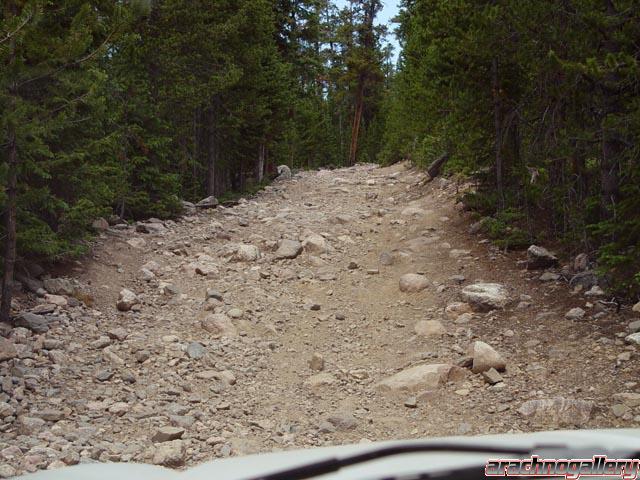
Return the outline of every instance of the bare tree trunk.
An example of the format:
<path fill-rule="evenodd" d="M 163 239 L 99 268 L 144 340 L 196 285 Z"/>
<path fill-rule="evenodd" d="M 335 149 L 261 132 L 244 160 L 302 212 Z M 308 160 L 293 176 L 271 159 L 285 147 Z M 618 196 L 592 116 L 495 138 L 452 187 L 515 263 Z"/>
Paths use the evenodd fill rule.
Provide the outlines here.
<path fill-rule="evenodd" d="M 207 196 L 214 195 L 215 191 L 216 162 L 217 152 L 216 123 L 216 111 L 215 106 L 210 106 L 208 113 L 208 120 L 206 129 L 208 133 L 207 169 L 206 190 Z"/>
<path fill-rule="evenodd" d="M 497 57 L 492 60 L 491 77 L 494 112 L 495 144 L 496 180 L 496 186 L 499 199 L 499 209 L 504 208 L 503 165 L 502 145 L 503 141 L 502 109 L 500 88 L 498 78 L 498 66 Z"/>
<path fill-rule="evenodd" d="M 603 113 L 601 121 L 602 151 L 602 157 L 600 166 L 601 198 L 603 217 L 608 219 L 615 217 L 615 207 L 619 194 L 619 179 L 620 157 L 624 147 L 619 133 L 607 126 L 607 116 L 617 114 L 622 110 L 619 100 L 619 79 L 616 73 L 610 71 L 604 78 L 602 87 L 603 95 Z M 606 52 L 614 53 L 619 49 L 612 36 L 605 41 L 604 48 Z M 607 13 L 612 16 L 618 15 L 612 0 L 607 0 Z"/>
<path fill-rule="evenodd" d="M 355 164 L 357 156 L 358 140 L 363 108 L 364 94 L 364 78 L 361 77 L 359 80 L 353 121 L 352 128 L 350 149 L 348 163 L 350 166 Z"/>
<path fill-rule="evenodd" d="M 3 260 L 2 297 L 0 304 L 0 321 L 11 323 L 11 304 L 13 289 L 16 254 L 16 222 L 17 200 L 18 150 L 17 148 L 16 127 L 14 121 L 10 119 L 7 129 L 7 148 L 8 152 L 5 215 L 4 221 L 5 231 Z M 16 53 L 15 39 L 11 38 L 9 48 L 9 64 L 10 68 L 14 66 Z M 7 10 L 11 16 L 17 15 L 15 2 L 9 2 Z M 10 105 L 15 105 L 15 82 L 10 88 Z"/>
<path fill-rule="evenodd" d="M 266 146 L 264 142 L 261 142 L 259 146 L 258 159 L 256 167 L 256 182 L 261 183 L 264 177 L 265 160 L 266 154 Z"/>

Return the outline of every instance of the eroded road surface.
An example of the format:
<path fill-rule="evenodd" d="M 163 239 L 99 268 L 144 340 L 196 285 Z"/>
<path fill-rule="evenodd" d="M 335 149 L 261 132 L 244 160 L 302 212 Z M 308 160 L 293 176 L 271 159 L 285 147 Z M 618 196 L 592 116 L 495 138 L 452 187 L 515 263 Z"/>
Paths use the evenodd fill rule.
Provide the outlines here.
<path fill-rule="evenodd" d="M 377 440 L 569 428 L 636 426 L 640 421 L 637 347 L 624 342 L 630 320 L 551 274 L 523 269 L 524 253 L 504 254 L 468 228 L 472 220 L 455 205 L 457 185 L 442 179 L 427 184 L 423 175 L 402 164 L 385 169 L 363 164 L 349 169 L 300 173 L 233 207 L 206 210 L 169 223 L 148 222 L 136 228 L 109 228 L 98 241 L 92 257 L 77 265 L 67 279 L 44 282 L 50 295 L 22 300 L 33 313 L 11 332 L 0 367 L 3 388 L 0 397 L 0 475 L 91 461 L 136 461 L 182 467 L 219 457 L 282 449 Z"/>

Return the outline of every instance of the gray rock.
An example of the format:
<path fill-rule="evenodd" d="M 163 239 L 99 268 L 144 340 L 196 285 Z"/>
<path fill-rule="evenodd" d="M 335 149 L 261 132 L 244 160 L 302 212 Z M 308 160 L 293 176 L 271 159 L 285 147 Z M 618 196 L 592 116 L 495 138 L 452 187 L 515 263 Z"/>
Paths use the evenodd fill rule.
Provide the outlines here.
<path fill-rule="evenodd" d="M 183 466 L 186 460 L 186 446 L 182 440 L 175 440 L 168 442 L 164 442 L 156 446 L 154 450 L 152 461 L 152 464 L 175 468 Z"/>
<path fill-rule="evenodd" d="M 139 300 L 136 294 L 130 290 L 126 289 L 122 289 L 119 294 L 119 297 L 116 306 L 119 311 L 126 312 L 130 310 L 135 305 L 139 303 Z"/>
<path fill-rule="evenodd" d="M 594 403 L 590 401 L 579 400 L 575 399 L 568 399 L 560 397 L 549 399 L 531 400 L 523 403 L 518 410 L 519 414 L 528 419 L 545 424 L 550 423 L 556 425 L 561 425 L 582 426 L 590 420 L 594 407 Z"/>
<path fill-rule="evenodd" d="M 19 416 L 17 422 L 17 428 L 19 433 L 23 435 L 32 435 L 40 433 L 46 424 L 45 420 L 35 417 L 23 416 Z"/>
<path fill-rule="evenodd" d="M 28 312 L 20 314 L 15 321 L 15 326 L 22 327 L 29 329 L 36 333 L 45 333 L 49 330 L 48 321 L 45 317 L 35 314 Z"/>
<path fill-rule="evenodd" d="M 337 413 L 327 418 L 327 422 L 333 425 L 336 429 L 344 431 L 348 430 L 352 430 L 356 428 L 357 422 L 353 415 L 346 413 Z"/>
<path fill-rule="evenodd" d="M 68 279 L 64 278 L 50 278 L 43 281 L 44 288 L 48 293 L 56 295 L 64 295 L 69 296 L 74 293 L 74 286 L 72 282 Z"/>
<path fill-rule="evenodd" d="M 0 362 L 6 361 L 17 357 L 18 355 L 17 349 L 13 343 L 4 337 L 0 337 Z"/>
<path fill-rule="evenodd" d="M 463 289 L 461 293 L 463 300 L 467 302 L 477 309 L 482 311 L 498 309 L 502 309 L 511 301 L 507 290 L 504 285 L 495 283 L 477 283 L 468 286 Z"/>
<path fill-rule="evenodd" d="M 217 300 L 221 302 L 223 301 L 223 297 L 222 293 L 215 289 L 211 288 L 206 290 L 206 299 L 213 299 Z"/>
<path fill-rule="evenodd" d="M 223 314 L 211 314 L 201 321 L 202 328 L 215 335 L 226 337 L 234 337 L 238 336 L 238 331 L 228 316 Z"/>
<path fill-rule="evenodd" d="M 219 202 L 215 196 L 210 196 L 201 200 L 195 204 L 196 209 L 197 208 L 204 209 L 208 209 L 217 207 L 219 204 Z"/>
<path fill-rule="evenodd" d="M 639 345 L 640 345 L 640 332 L 636 333 L 634 333 L 629 335 L 625 337 L 625 341 L 630 344 Z"/>
<path fill-rule="evenodd" d="M 640 320 L 635 320 L 637 321 L 630 322 L 628 326 L 628 328 L 631 333 L 635 333 L 640 331 Z"/>
<path fill-rule="evenodd" d="M 207 352 L 205 347 L 201 343 L 197 342 L 191 342 L 187 347 L 186 352 L 188 356 L 192 359 L 200 359 L 205 356 Z"/>
<path fill-rule="evenodd" d="M 124 341 L 128 336 L 128 331 L 124 328 L 120 327 L 109 330 L 107 333 L 108 337 L 112 339 L 120 341 Z"/>
<path fill-rule="evenodd" d="M 617 417 L 623 417 L 628 413 L 631 411 L 629 407 L 623 404 L 616 404 L 611 407 L 611 411 L 614 416 Z"/>
<path fill-rule="evenodd" d="M 573 270 L 576 272 L 582 272 L 587 270 L 589 266 L 589 259 L 587 254 L 583 253 L 577 255 L 574 260 L 573 263 Z"/>
<path fill-rule="evenodd" d="M 285 239 L 280 241 L 279 246 L 275 254 L 275 258 L 280 259 L 293 259 L 300 255 L 303 249 L 302 243 L 294 240 Z"/>
<path fill-rule="evenodd" d="M 185 432 L 184 428 L 177 427 L 171 426 L 165 426 L 158 429 L 153 436 L 151 440 L 155 443 L 169 442 L 170 441 L 181 439 Z"/>
<path fill-rule="evenodd" d="M 440 321 L 436 320 L 421 320 L 414 325 L 414 330 L 417 335 L 425 337 L 438 337 L 446 334 L 446 330 Z"/>
<path fill-rule="evenodd" d="M 329 248 L 328 244 L 326 240 L 323 236 L 316 234 L 312 234 L 305 238 L 302 243 L 304 250 L 309 253 L 316 254 L 320 254 L 328 252 Z"/>
<path fill-rule="evenodd" d="M 310 360 L 309 361 L 309 366 L 311 370 L 320 371 L 324 370 L 325 365 L 325 361 L 323 356 L 318 353 L 314 353 Z"/>
<path fill-rule="evenodd" d="M 386 391 L 416 391 L 436 389 L 450 380 L 458 379 L 463 375 L 463 371 L 459 368 L 449 364 L 425 364 L 408 368 L 397 373 L 380 381 L 376 386 L 379 390 Z"/>
<path fill-rule="evenodd" d="M 504 371 L 506 367 L 506 363 L 499 353 L 494 350 L 491 346 L 484 342 L 480 341 L 475 341 L 471 347 L 469 354 L 473 358 L 472 369 L 473 373 L 480 373 L 485 372 L 493 368 L 498 371 Z"/>
<path fill-rule="evenodd" d="M 394 255 L 390 252 L 384 252 L 380 253 L 379 259 L 379 263 L 384 266 L 390 266 L 394 264 L 395 263 L 395 259 Z"/>
<path fill-rule="evenodd" d="M 546 249 L 532 244 L 527 251 L 527 268 L 530 270 L 547 268 L 555 266 L 558 264 L 558 258 Z"/>
<path fill-rule="evenodd" d="M 0 402 L 0 419 L 3 419 L 7 417 L 15 415 L 16 411 L 14 407 L 10 404 L 6 402 Z"/>
<path fill-rule="evenodd" d="M 583 319 L 586 313 L 582 308 L 578 307 L 570 309 L 565 315 L 565 319 L 566 318 L 570 320 L 579 320 Z"/>
<path fill-rule="evenodd" d="M 114 372 L 108 369 L 103 369 L 98 371 L 95 375 L 95 377 L 98 381 L 103 382 L 110 380 L 114 375 Z"/>
<path fill-rule="evenodd" d="M 196 206 L 192 202 L 184 201 L 186 200 L 181 200 L 182 210 L 183 208 L 183 214 L 188 215 L 192 215 L 196 213 Z"/>
<path fill-rule="evenodd" d="M 586 271 L 577 274 L 572 277 L 570 281 L 570 286 L 572 287 L 581 286 L 584 290 L 589 289 L 594 286 L 598 284 L 598 278 L 594 271 Z"/>
<path fill-rule="evenodd" d="M 503 378 L 498 371 L 494 368 L 490 368 L 490 369 L 482 373 L 484 380 L 488 383 L 492 385 L 499 383 L 503 381 Z"/>
<path fill-rule="evenodd" d="M 107 220 L 102 217 L 98 218 L 92 222 L 92 228 L 98 232 L 102 232 L 108 230 L 109 226 L 109 224 Z"/>
<path fill-rule="evenodd" d="M 252 262 L 258 260 L 260 257 L 260 252 L 257 246 L 247 244 L 239 244 L 236 251 L 233 255 L 233 260 L 241 262 Z"/>
<path fill-rule="evenodd" d="M 545 282 L 558 281 L 561 277 L 559 274 L 551 272 L 544 272 L 539 278 L 540 281 Z"/>
<path fill-rule="evenodd" d="M 419 292 L 425 289 L 429 286 L 429 280 L 423 275 L 410 273 L 402 276 L 399 281 L 399 288 L 401 292 L 408 293 L 414 293 Z"/>
<path fill-rule="evenodd" d="M 276 180 L 290 180 L 292 177 L 292 173 L 290 168 L 286 165 L 279 165 L 277 168 L 278 176 Z"/>

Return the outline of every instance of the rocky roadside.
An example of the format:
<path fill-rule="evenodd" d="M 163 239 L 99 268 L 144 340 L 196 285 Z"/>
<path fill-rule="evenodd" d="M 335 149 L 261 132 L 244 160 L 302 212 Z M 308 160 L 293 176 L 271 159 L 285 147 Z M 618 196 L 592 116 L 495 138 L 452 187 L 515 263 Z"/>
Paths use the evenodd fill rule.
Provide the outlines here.
<path fill-rule="evenodd" d="M 31 471 L 93 461 L 143 462 L 179 468 L 215 458 L 263 451 L 385 439 L 567 428 L 627 427 L 640 425 L 639 357 L 640 305 L 620 312 L 603 295 L 584 255 L 563 266 L 552 252 L 535 245 L 525 254 L 500 252 L 483 237 L 454 200 L 459 187 L 441 178 L 426 185 L 424 175 L 401 165 L 388 168 L 361 165 L 347 169 L 302 173 L 268 187 L 255 198 L 225 207 L 208 198 L 178 221 L 151 220 L 134 226 L 105 224 L 93 257 L 77 264 L 67 277 L 43 278 L 43 272 L 31 271 L 21 281 L 31 292 L 15 304 L 21 312 L 16 327 L 3 326 L 0 349 L 0 479 Z"/>

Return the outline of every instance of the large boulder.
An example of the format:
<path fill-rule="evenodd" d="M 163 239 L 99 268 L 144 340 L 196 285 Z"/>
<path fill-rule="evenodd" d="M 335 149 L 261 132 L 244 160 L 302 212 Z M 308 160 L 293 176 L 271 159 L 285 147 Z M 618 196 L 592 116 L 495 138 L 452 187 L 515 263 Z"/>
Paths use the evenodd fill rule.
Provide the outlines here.
<path fill-rule="evenodd" d="M 122 289 L 119 294 L 119 296 L 116 304 L 118 311 L 126 312 L 130 310 L 135 305 L 139 303 L 139 300 L 136 294 L 130 290 L 126 289 Z"/>
<path fill-rule="evenodd" d="M 408 293 L 412 293 L 419 292 L 427 288 L 429 284 L 428 279 L 423 275 L 410 273 L 402 276 L 399 281 L 399 288 L 401 292 Z"/>
<path fill-rule="evenodd" d="M 48 293 L 56 295 L 64 295 L 71 296 L 74 292 L 74 286 L 71 280 L 63 278 L 50 278 L 43 281 L 44 288 Z"/>
<path fill-rule="evenodd" d="M 208 209 L 217 207 L 219 204 L 219 202 L 215 196 L 210 196 L 201 200 L 195 204 L 196 209 L 197 208 L 204 209 Z"/>
<path fill-rule="evenodd" d="M 448 364 L 425 364 L 408 368 L 397 373 L 382 380 L 376 384 L 376 388 L 383 391 L 418 391 L 438 388 L 450 380 L 457 380 L 462 378 L 464 374 L 461 368 Z"/>
<path fill-rule="evenodd" d="M 504 285 L 495 283 L 478 283 L 467 286 L 461 292 L 463 299 L 477 309 L 483 311 L 498 309 L 504 308 L 510 301 L 508 291 Z"/>
<path fill-rule="evenodd" d="M 531 245 L 527 251 L 527 267 L 529 270 L 549 268 L 558 265 L 558 258 L 546 249 L 542 247 L 534 245 Z"/>
<path fill-rule="evenodd" d="M 575 399 L 568 399 L 561 397 L 549 399 L 530 400 L 523 403 L 517 411 L 520 415 L 535 422 L 563 426 L 582 426 L 590 420 L 594 407 L 594 403 L 590 401 L 579 400 Z"/>
<path fill-rule="evenodd" d="M 277 169 L 278 175 L 277 180 L 288 180 L 292 178 L 292 173 L 290 168 L 286 165 L 281 165 L 277 167 Z"/>
<path fill-rule="evenodd" d="M 105 218 L 101 217 L 99 217 L 92 222 L 92 228 L 98 232 L 102 232 L 108 230 L 109 226 L 110 226 L 108 222 Z"/>
<path fill-rule="evenodd" d="M 28 329 L 36 333 L 46 333 L 49 329 L 48 323 L 47 319 L 43 316 L 28 312 L 26 312 L 19 315 L 15 320 L 15 326 L 19 327 L 23 327 Z"/>
<path fill-rule="evenodd" d="M 489 345 L 481 341 L 477 341 L 472 344 L 469 353 L 472 359 L 472 369 L 473 373 L 483 373 L 493 368 L 498 371 L 504 371 L 506 367 L 506 363 L 502 356 Z"/>
<path fill-rule="evenodd" d="M 285 239 L 279 242 L 279 246 L 275 254 L 275 258 L 280 259 L 293 259 L 297 257 L 302 252 L 303 248 L 302 244 L 296 240 Z"/>

